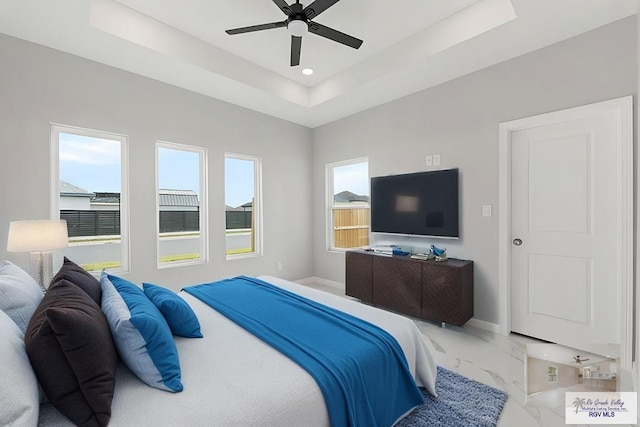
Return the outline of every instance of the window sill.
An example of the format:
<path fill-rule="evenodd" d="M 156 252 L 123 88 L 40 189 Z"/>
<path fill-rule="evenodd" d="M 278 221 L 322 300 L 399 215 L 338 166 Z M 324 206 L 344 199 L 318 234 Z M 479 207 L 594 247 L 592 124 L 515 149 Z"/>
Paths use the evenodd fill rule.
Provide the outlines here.
<path fill-rule="evenodd" d="M 226 259 L 227 261 L 243 259 L 250 258 L 255 258 L 260 257 L 263 255 L 261 253 L 253 252 L 252 253 L 240 254 L 226 255 Z"/>
<path fill-rule="evenodd" d="M 187 261 L 175 261 L 160 263 L 157 264 L 157 268 L 160 269 L 164 269 L 178 267 L 182 267 L 195 265 L 206 264 L 208 260 L 204 259 L 197 259 L 199 260 Z"/>

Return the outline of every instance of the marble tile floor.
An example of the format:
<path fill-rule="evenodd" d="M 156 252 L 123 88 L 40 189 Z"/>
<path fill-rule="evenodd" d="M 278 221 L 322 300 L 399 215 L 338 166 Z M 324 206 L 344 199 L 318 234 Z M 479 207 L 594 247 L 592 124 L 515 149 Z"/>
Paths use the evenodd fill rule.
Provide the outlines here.
<path fill-rule="evenodd" d="M 426 340 L 433 345 L 434 356 L 438 365 L 455 372 L 506 392 L 509 397 L 498 423 L 498 427 L 556 427 L 565 426 L 564 391 L 546 392 L 527 396 L 525 390 L 526 342 L 535 343 L 539 341 L 512 334 L 508 337 L 488 331 L 468 326 L 458 327 L 448 325 L 444 328 L 438 323 L 415 320 Z M 344 289 L 322 284 L 304 283 L 308 286 L 337 295 L 350 298 L 344 295 Z"/>

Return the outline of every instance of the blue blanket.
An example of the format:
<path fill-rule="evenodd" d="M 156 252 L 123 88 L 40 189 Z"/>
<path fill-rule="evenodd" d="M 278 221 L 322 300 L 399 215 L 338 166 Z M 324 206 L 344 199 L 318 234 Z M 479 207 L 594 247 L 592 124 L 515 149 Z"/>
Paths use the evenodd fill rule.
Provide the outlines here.
<path fill-rule="evenodd" d="M 396 340 L 385 331 L 365 321 L 257 279 L 242 276 L 212 283 L 193 286 L 183 289 L 258 337 L 297 363 L 315 379 L 323 394 L 332 426 L 390 426 L 401 416 L 424 401 L 422 395 L 411 374 L 403 352 Z"/>

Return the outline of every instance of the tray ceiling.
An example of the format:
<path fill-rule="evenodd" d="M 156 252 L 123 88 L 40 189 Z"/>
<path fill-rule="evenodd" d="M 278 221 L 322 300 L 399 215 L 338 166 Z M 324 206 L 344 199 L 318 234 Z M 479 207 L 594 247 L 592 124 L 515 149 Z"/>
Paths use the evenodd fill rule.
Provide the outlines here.
<path fill-rule="evenodd" d="M 399 2 L 376 0 L 341 0 L 313 20 L 364 40 L 362 47 L 356 50 L 311 34 L 303 36 L 301 62 L 299 67 L 289 67 L 290 34 L 283 28 L 231 36 L 225 34 L 225 29 L 285 20 L 285 16 L 271 0 L 55 0 L 0 0 L 0 32 L 116 67 L 309 127 L 315 127 L 529 52 L 637 13 L 639 0 L 406 0 Z M 309 77 L 301 73 L 302 68 L 311 68 L 315 72 Z"/>

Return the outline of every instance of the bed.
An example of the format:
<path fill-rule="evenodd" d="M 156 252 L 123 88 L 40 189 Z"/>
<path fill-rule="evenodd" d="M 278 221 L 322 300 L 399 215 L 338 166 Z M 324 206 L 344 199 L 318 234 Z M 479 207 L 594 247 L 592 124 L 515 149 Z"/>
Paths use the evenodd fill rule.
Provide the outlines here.
<path fill-rule="evenodd" d="M 215 425 L 228 426 L 299 426 L 303 425 L 322 426 L 330 425 L 329 419 L 322 392 L 312 377 L 294 362 L 220 314 L 195 297 L 183 291 L 179 294 L 191 307 L 198 317 L 204 339 L 174 337 L 179 356 L 184 390 L 176 394 L 152 388 L 140 381 L 121 361 L 116 369 L 116 384 L 111 410 L 110 426 L 149 426 L 170 425 L 209 426 Z M 435 390 L 436 366 L 431 350 L 414 323 L 407 318 L 275 277 L 261 276 L 264 281 L 363 319 L 386 330 L 397 340 L 405 355 L 411 372 L 418 386 L 424 387 L 434 395 Z M 49 403 L 41 404 L 38 425 L 47 426 L 73 425 Z"/>

